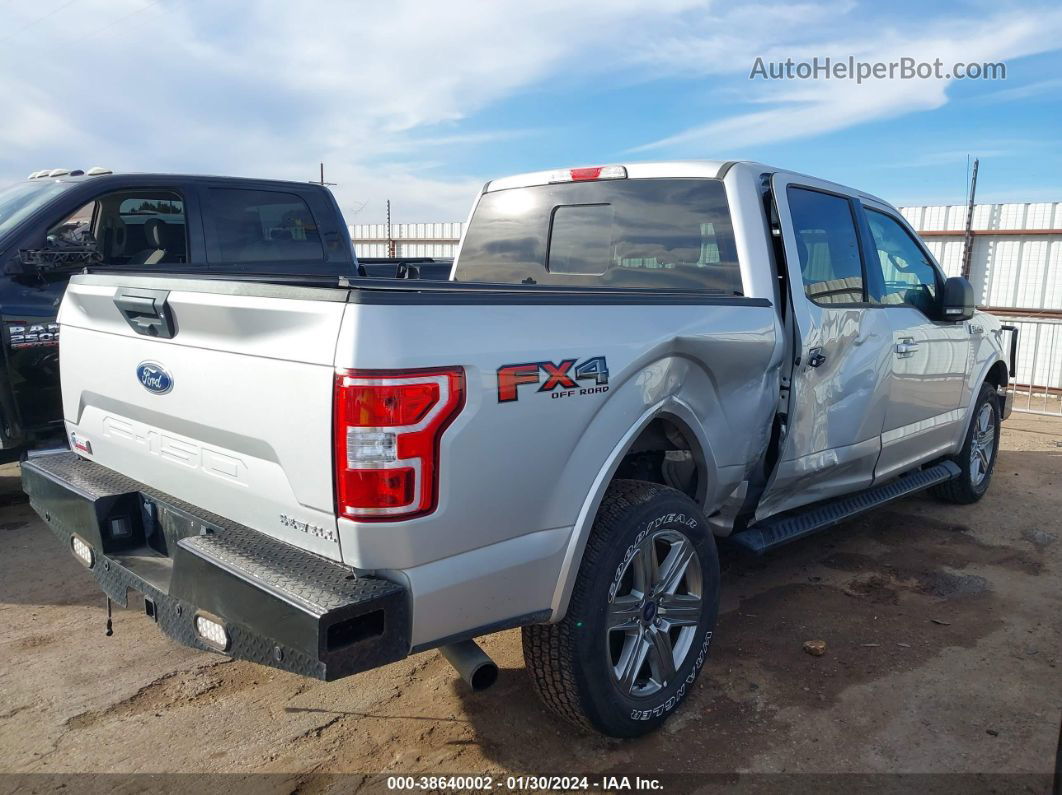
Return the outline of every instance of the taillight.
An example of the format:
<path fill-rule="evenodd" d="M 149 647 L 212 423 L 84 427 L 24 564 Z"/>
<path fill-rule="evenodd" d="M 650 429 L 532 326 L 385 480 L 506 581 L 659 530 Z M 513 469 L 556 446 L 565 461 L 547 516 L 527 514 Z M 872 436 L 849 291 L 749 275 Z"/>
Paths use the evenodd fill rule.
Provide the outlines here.
<path fill-rule="evenodd" d="M 338 516 L 367 521 L 406 519 L 430 513 L 438 504 L 439 445 L 442 434 L 463 407 L 465 393 L 463 369 L 453 368 L 395 371 L 345 371 L 336 373 L 334 398 L 335 484 Z"/>

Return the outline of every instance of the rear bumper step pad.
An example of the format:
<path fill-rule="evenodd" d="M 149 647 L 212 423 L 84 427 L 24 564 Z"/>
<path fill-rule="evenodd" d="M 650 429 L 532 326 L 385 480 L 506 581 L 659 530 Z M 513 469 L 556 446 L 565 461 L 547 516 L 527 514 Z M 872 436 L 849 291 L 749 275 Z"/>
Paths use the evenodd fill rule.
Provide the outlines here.
<path fill-rule="evenodd" d="M 22 465 L 23 486 L 33 506 L 69 550 L 74 533 L 93 549 L 92 572 L 108 598 L 126 607 L 130 589 L 144 594 L 146 611 L 168 635 L 186 646 L 217 651 L 196 633 L 195 616 L 203 614 L 224 624 L 229 640 L 225 654 L 320 679 L 333 680 L 404 658 L 410 652 L 409 596 L 401 585 L 379 578 L 355 576 L 349 568 L 204 511 L 68 452 L 33 457 Z"/>
<path fill-rule="evenodd" d="M 871 509 L 950 480 L 961 473 L 955 462 L 945 461 L 936 465 L 869 489 L 765 520 L 729 537 L 730 542 L 747 551 L 759 555 L 777 547 L 844 521 Z"/>

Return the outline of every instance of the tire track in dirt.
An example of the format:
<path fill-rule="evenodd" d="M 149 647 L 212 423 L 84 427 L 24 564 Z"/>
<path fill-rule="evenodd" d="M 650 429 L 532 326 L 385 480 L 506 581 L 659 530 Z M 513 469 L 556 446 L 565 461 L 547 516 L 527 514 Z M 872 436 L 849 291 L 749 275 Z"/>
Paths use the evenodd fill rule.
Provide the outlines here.
<path fill-rule="evenodd" d="M 192 669 L 168 673 L 143 686 L 130 696 L 99 710 L 92 710 L 72 716 L 64 722 L 64 728 L 75 731 L 88 729 L 106 721 L 150 713 L 158 713 L 178 707 L 192 707 L 207 701 L 213 701 L 258 685 L 273 678 L 272 671 L 249 663 L 225 659 Z"/>

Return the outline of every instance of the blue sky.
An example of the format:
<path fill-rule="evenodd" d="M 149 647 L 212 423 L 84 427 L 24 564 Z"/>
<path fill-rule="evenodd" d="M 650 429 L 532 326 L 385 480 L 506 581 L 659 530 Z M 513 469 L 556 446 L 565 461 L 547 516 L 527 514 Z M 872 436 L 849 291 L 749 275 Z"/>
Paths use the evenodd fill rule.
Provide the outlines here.
<path fill-rule="evenodd" d="M 509 173 L 570 165 L 685 158 L 755 159 L 857 186 L 899 204 L 963 202 L 968 154 L 982 158 L 978 197 L 985 201 L 1062 201 L 1062 6 L 1025 2 L 871 3 L 836 1 L 724 3 L 701 0 L 540 0 L 536 3 L 478 0 L 368 2 L 151 0 L 0 0 L 0 91 L 5 99 L 5 122 L 0 127 L 0 182 L 20 179 L 35 168 L 104 165 L 125 171 L 183 171 L 311 179 L 322 159 L 350 223 L 382 221 L 384 200 L 391 197 L 396 221 L 462 220 L 483 181 Z M 1004 62 L 1007 80 L 749 80 L 757 56 L 768 61 L 853 58 L 874 61 Z"/>

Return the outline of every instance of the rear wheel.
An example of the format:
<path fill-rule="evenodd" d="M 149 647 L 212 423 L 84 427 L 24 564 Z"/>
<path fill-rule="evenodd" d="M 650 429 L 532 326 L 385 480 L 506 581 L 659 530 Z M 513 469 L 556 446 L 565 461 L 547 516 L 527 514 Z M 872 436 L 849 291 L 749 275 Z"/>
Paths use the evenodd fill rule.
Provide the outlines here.
<path fill-rule="evenodd" d="M 617 480 L 610 486 L 595 521 L 565 618 L 560 623 L 527 627 L 523 631 L 524 656 L 536 690 L 550 709 L 573 723 L 618 737 L 638 736 L 657 728 L 685 698 L 706 658 L 718 611 L 719 573 L 715 543 L 697 504 L 675 489 L 641 481 Z"/>
<path fill-rule="evenodd" d="M 932 493 L 946 501 L 959 504 L 969 504 L 980 500 L 987 490 L 991 479 L 998 451 L 1000 426 L 998 400 L 992 385 L 985 383 L 981 388 L 975 405 L 973 418 L 962 449 L 954 461 L 962 470 L 958 477 L 935 488 Z"/>

